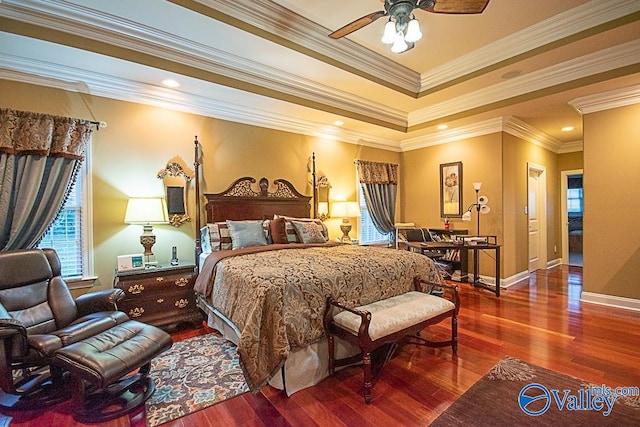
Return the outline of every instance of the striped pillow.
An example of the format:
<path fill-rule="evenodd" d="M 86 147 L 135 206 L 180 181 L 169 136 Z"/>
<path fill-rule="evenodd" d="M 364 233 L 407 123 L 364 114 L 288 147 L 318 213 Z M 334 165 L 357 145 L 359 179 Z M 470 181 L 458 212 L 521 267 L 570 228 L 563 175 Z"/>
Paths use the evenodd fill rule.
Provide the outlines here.
<path fill-rule="evenodd" d="M 209 232 L 211 247 L 211 251 L 228 250 L 232 250 L 232 242 L 231 238 L 226 222 L 216 222 L 207 224 L 208 229 L 209 227 Z"/>
<path fill-rule="evenodd" d="M 289 243 L 302 243 L 297 234 L 295 228 L 291 222 L 293 221 L 306 222 L 312 222 L 316 223 L 319 227 L 325 240 L 328 241 L 329 237 L 328 229 L 324 223 L 320 219 L 304 218 L 298 218 L 278 215 L 274 215 L 274 219 L 280 217 L 285 218 L 285 227 L 287 238 Z"/>

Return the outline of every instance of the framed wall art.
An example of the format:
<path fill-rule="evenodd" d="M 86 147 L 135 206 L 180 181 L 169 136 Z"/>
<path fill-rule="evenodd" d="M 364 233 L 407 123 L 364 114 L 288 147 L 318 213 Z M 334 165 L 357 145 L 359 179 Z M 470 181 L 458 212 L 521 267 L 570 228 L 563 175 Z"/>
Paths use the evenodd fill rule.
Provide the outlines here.
<path fill-rule="evenodd" d="M 440 211 L 441 217 L 462 217 L 462 162 L 454 162 L 440 165 Z"/>

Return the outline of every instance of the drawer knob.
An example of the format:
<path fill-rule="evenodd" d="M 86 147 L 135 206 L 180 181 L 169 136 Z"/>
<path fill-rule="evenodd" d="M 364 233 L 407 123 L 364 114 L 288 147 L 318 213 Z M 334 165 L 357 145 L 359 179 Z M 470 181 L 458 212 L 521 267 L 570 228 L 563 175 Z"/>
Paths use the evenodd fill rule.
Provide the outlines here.
<path fill-rule="evenodd" d="M 178 308 L 185 308 L 188 304 L 189 303 L 187 299 L 179 299 L 181 300 L 177 300 L 174 305 Z"/>
<path fill-rule="evenodd" d="M 161 282 L 164 280 L 164 277 L 160 276 L 161 277 L 157 277 L 156 280 L 156 281 Z"/>
<path fill-rule="evenodd" d="M 129 313 L 128 313 L 131 318 L 135 318 L 139 317 L 143 315 L 145 310 L 141 307 L 137 308 L 135 308 L 129 311 Z"/>
<path fill-rule="evenodd" d="M 184 277 L 181 277 L 175 281 L 175 285 L 180 286 L 178 287 L 183 287 L 189 284 L 189 279 Z"/>
<path fill-rule="evenodd" d="M 145 288 L 144 287 L 143 285 L 135 284 L 131 286 L 130 286 L 128 290 L 129 293 L 134 294 L 139 294 L 143 292 Z"/>

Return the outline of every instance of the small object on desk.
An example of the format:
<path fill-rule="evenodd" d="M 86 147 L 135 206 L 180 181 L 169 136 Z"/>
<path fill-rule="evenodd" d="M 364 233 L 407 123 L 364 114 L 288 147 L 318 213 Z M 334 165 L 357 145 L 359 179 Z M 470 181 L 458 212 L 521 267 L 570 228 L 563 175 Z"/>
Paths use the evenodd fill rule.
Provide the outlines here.
<path fill-rule="evenodd" d="M 179 262 L 178 260 L 177 253 L 177 248 L 178 247 L 174 246 L 172 248 L 172 257 L 171 262 L 170 262 L 172 266 L 177 266 Z"/>

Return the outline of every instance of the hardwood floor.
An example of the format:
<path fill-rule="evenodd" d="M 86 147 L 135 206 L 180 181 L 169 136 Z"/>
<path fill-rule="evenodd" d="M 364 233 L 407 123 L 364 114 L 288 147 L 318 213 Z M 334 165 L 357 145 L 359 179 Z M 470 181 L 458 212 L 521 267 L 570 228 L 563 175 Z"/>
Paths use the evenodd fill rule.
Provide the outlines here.
<path fill-rule="evenodd" d="M 164 425 L 168 427 L 189 426 L 302 426 L 427 425 L 487 372 L 494 364 L 507 355 L 560 372 L 579 377 L 592 383 L 610 386 L 640 386 L 640 313 L 579 302 L 582 280 L 582 268 L 562 266 L 532 274 L 529 280 L 508 288 L 497 298 L 490 292 L 461 285 L 461 309 L 459 319 L 459 348 L 457 357 L 452 356 L 450 348 L 434 349 L 407 345 L 385 367 L 373 388 L 373 403 L 365 406 L 361 393 L 362 373 L 359 367 L 346 368 L 317 385 L 288 397 L 268 386 L 257 394 L 248 393 Z M 15 426 L 78 426 L 70 415 L 69 404 L 65 403 L 50 410 L 7 416 L 0 425 Z M 143 411 L 128 417 L 123 417 L 103 425 L 110 427 L 123 426 L 145 426 Z M 447 335 L 447 322 L 427 329 L 424 334 Z M 173 335 L 177 340 L 207 332 L 202 329 L 185 331 Z"/>

